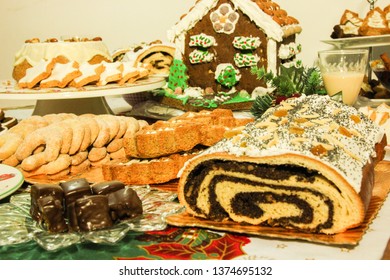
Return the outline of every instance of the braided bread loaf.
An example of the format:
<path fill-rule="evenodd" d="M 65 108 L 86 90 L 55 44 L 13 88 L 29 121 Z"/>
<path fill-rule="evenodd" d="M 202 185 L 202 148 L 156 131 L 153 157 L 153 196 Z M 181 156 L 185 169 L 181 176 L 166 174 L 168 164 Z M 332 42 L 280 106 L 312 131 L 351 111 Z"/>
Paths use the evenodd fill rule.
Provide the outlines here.
<path fill-rule="evenodd" d="M 333 101 L 329 97 L 316 95 L 291 99 L 274 108 L 269 109 L 260 119 L 248 125 L 239 133 L 223 140 L 196 157 L 187 162 L 181 173 L 178 190 L 180 202 L 185 205 L 189 213 L 196 216 L 217 221 L 228 219 L 242 223 L 270 225 L 296 229 L 302 231 L 331 234 L 338 233 L 359 225 L 363 221 L 374 183 L 374 168 L 376 163 L 383 159 L 386 140 L 383 130 L 355 109 Z"/>
<path fill-rule="evenodd" d="M 226 132 L 234 128 L 244 125 L 254 120 L 251 118 L 235 118 L 232 111 L 227 109 L 216 109 L 212 111 L 205 110 L 197 113 L 192 112 L 188 112 L 180 116 L 172 118 L 167 121 L 158 121 L 151 125 L 145 127 L 136 133 L 134 137 L 128 138 L 124 137 L 124 147 L 127 156 L 135 158 L 154 158 L 174 154 L 183 151 L 188 151 L 198 145 L 210 146 L 221 140 Z"/>

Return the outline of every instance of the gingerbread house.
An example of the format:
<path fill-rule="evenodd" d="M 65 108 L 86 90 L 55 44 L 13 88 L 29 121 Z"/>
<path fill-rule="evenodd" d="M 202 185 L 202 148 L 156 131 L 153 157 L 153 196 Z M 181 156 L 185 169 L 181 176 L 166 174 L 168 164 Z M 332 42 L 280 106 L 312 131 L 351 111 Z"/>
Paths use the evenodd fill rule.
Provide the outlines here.
<path fill-rule="evenodd" d="M 187 14 L 183 15 L 180 20 L 168 32 L 168 39 L 176 45 L 176 62 L 182 63 L 181 68 L 175 69 L 183 72 L 181 76 L 182 80 L 175 79 L 175 83 L 168 85 L 173 91 L 175 87 L 187 88 L 199 88 L 205 90 L 208 94 L 221 92 L 239 92 L 244 90 L 250 94 L 258 87 L 266 87 L 265 82 L 257 79 L 255 75 L 251 74 L 251 68 L 255 66 L 260 67 L 264 66 L 267 71 L 277 73 L 281 64 L 293 61 L 300 50 L 300 45 L 295 43 L 296 35 L 302 31 L 298 20 L 292 17 L 275 2 L 268 0 L 198 0 Z"/>

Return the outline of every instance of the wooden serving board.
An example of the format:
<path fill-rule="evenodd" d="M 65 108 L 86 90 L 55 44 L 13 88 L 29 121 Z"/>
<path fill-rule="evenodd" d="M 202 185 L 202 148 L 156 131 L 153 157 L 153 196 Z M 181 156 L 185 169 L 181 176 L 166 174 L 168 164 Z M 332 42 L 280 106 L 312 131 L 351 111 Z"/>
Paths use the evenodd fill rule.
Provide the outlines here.
<path fill-rule="evenodd" d="M 185 213 L 168 216 L 166 219 L 169 225 L 181 227 L 198 227 L 210 229 L 218 231 L 224 231 L 252 235 L 261 237 L 287 239 L 292 240 L 301 240 L 330 245 L 349 245 L 354 246 L 358 244 L 367 230 L 372 221 L 373 221 L 384 202 L 390 190 L 390 162 L 384 161 L 378 164 L 375 170 L 375 184 L 371 200 L 364 221 L 360 226 L 342 233 L 332 235 L 304 233 L 296 230 L 285 229 L 278 227 L 272 227 L 252 225 L 244 225 L 231 221 L 217 222 L 195 217 Z"/>

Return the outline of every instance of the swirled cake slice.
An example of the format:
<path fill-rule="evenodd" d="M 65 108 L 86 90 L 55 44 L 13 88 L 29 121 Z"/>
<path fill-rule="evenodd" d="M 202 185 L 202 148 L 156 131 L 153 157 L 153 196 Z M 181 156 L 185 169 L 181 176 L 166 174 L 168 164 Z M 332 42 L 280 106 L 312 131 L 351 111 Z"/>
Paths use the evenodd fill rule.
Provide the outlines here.
<path fill-rule="evenodd" d="M 383 130 L 355 109 L 334 101 L 326 96 L 313 95 L 290 99 L 279 106 L 270 109 L 260 118 L 235 134 L 233 133 L 198 156 L 188 161 L 182 170 L 178 188 L 180 202 L 185 205 L 188 212 L 193 215 L 204 218 L 219 221 L 230 219 L 237 222 L 261 225 L 279 226 L 309 232 L 332 234 L 342 232 L 350 228 L 358 226 L 363 220 L 370 200 L 374 181 L 374 168 L 377 162 L 383 159 L 386 140 Z"/>

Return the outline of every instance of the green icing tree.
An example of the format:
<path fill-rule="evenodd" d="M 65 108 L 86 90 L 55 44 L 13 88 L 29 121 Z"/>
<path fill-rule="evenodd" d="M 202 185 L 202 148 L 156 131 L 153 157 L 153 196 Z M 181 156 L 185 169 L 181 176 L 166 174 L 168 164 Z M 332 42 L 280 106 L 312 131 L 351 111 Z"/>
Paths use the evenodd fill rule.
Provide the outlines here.
<path fill-rule="evenodd" d="M 187 73 L 186 75 L 187 68 L 185 64 L 184 64 L 182 60 L 174 59 L 172 64 L 170 68 L 170 71 L 168 81 L 168 87 L 173 90 L 174 90 L 179 87 L 185 90 L 188 86 L 187 82 L 188 78 Z"/>

